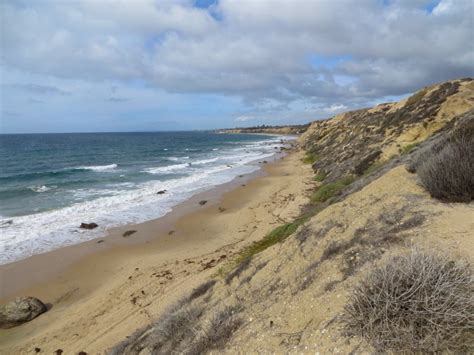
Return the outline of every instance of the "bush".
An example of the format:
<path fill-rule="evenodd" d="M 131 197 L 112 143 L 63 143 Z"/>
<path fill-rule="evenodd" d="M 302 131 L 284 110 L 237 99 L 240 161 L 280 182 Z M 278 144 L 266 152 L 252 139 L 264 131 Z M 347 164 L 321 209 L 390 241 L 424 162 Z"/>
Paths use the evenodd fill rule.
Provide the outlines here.
<path fill-rule="evenodd" d="M 349 175 L 344 177 L 333 183 L 329 183 L 321 186 L 316 191 L 311 198 L 311 202 L 316 203 L 321 203 L 325 202 L 339 193 L 346 187 L 352 183 L 356 179 L 352 176 Z"/>
<path fill-rule="evenodd" d="M 421 142 L 417 142 L 406 145 L 402 148 L 401 149 L 400 154 L 405 155 L 409 153 L 415 149 Z"/>
<path fill-rule="evenodd" d="M 393 351 L 398 352 L 418 352 L 467 351 L 472 350 L 474 325 L 474 289 L 470 266 L 466 264 L 456 263 L 443 257 L 415 250 L 409 255 L 393 258 L 384 266 L 375 270 L 357 286 L 349 298 L 350 302 L 345 308 L 344 322 L 347 333 L 360 336 L 368 342 L 379 352 Z"/>
<path fill-rule="evenodd" d="M 269 233 L 262 239 L 243 249 L 238 258 L 238 263 L 242 262 L 268 248 L 278 243 L 283 241 L 297 230 L 297 228 L 305 222 L 306 222 L 307 218 L 299 218 L 293 222 L 282 225 L 276 228 Z"/>
<path fill-rule="evenodd" d="M 303 163 L 309 164 L 313 164 L 318 160 L 318 156 L 312 153 L 307 153 L 303 159 L 302 160 Z"/>
<path fill-rule="evenodd" d="M 327 175 L 323 172 L 318 173 L 314 178 L 314 181 L 320 182 L 324 181 Z"/>
<path fill-rule="evenodd" d="M 464 137 L 454 141 L 450 141 L 440 150 L 431 154 L 422 162 L 416 170 L 424 187 L 428 190 L 431 196 L 445 201 L 456 202 L 469 202 L 474 199 L 474 139 Z"/>
<path fill-rule="evenodd" d="M 235 306 L 225 306 L 225 307 L 215 312 L 209 322 L 209 327 L 203 331 L 200 332 L 186 352 L 186 354 L 205 354 L 211 349 L 219 349 L 224 347 L 227 342 L 242 323 L 242 319 L 238 315 L 240 311 L 240 308 Z"/>
<path fill-rule="evenodd" d="M 210 350 L 222 347 L 242 323 L 239 313 L 242 307 L 234 306 L 228 306 L 215 310 L 206 318 L 203 306 L 190 305 L 187 298 L 183 298 L 170 308 L 152 325 L 135 333 L 110 351 L 110 355 L 138 355 L 143 353 L 162 354 L 201 354 L 206 353 Z"/>

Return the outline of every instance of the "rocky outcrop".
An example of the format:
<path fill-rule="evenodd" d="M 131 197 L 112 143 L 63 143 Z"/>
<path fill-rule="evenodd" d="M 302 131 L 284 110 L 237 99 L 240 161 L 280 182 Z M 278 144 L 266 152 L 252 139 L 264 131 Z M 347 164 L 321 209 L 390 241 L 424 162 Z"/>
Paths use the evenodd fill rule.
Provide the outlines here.
<path fill-rule="evenodd" d="M 97 228 L 98 226 L 98 224 L 97 224 L 93 222 L 94 223 L 81 223 L 80 228 L 83 229 L 91 230 Z"/>
<path fill-rule="evenodd" d="M 26 322 L 30 321 L 38 316 L 43 313 L 47 311 L 46 305 L 38 299 L 33 297 L 20 297 L 15 299 L 15 300 L 4 305 L 0 306 L 0 328 L 5 329 L 14 327 Z"/>

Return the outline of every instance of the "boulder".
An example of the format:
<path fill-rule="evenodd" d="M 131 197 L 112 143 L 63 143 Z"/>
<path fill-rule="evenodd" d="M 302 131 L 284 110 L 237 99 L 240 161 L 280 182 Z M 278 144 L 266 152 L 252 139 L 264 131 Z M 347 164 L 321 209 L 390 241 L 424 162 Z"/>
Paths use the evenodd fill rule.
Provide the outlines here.
<path fill-rule="evenodd" d="M 82 229 L 86 229 L 90 230 L 94 229 L 98 227 L 98 224 L 94 223 L 81 223 L 80 228 Z"/>
<path fill-rule="evenodd" d="M 168 191 L 166 190 L 161 190 L 156 193 L 159 195 L 164 194 Z"/>
<path fill-rule="evenodd" d="M 15 300 L 1 306 L 0 307 L 0 328 L 5 329 L 9 328 L 14 327 L 23 323 L 30 321 L 35 318 L 39 315 L 47 311 L 46 305 L 38 299 L 33 297 L 20 297 L 15 299 Z"/>

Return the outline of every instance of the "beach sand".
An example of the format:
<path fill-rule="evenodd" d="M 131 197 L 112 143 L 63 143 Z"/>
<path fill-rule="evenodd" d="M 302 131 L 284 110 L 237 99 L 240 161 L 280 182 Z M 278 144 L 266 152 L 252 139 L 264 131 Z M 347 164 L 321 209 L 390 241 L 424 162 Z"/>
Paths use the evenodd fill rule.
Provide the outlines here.
<path fill-rule="evenodd" d="M 101 354 L 136 330 L 148 324 L 174 301 L 211 277 L 217 277 L 218 270 L 228 264 L 232 258 L 242 247 L 262 238 L 274 228 L 296 217 L 307 200 L 306 191 L 313 186 L 311 166 L 301 163 L 302 152 L 294 151 L 273 163 L 263 164 L 263 171 L 250 177 L 238 178 L 232 183 L 194 197 L 163 218 L 136 225 L 112 229 L 106 237 L 33 257 L 0 267 L 1 303 L 19 296 L 34 296 L 51 305 L 49 311 L 30 322 L 8 330 L 0 330 L 0 354 L 34 353 L 35 348 L 41 349 L 41 353 L 51 353 L 61 348 L 66 355 L 84 351 L 90 354 Z M 137 230 L 126 239 L 121 235 L 128 230 Z M 198 205 L 201 200 L 209 201 L 203 206 Z"/>

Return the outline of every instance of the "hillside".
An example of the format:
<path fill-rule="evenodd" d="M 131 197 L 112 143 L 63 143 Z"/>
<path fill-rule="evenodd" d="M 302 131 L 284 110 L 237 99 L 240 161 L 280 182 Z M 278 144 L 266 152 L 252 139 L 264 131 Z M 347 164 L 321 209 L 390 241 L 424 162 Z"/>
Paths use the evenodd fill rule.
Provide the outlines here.
<path fill-rule="evenodd" d="M 295 135 L 299 135 L 305 132 L 310 125 L 306 124 L 304 125 L 300 125 L 278 126 L 266 126 L 266 125 L 250 127 L 246 127 L 227 129 L 223 129 L 217 131 L 220 133 L 257 133 L 272 134 Z"/>
<path fill-rule="evenodd" d="M 474 81 L 463 78 L 423 89 L 407 99 L 397 103 L 384 104 L 368 109 L 345 113 L 324 121 L 314 122 L 300 138 L 300 146 L 308 152 L 304 161 L 312 164 L 315 174 L 314 187 L 299 218 L 276 229 L 262 241 L 244 249 L 238 258 L 216 273 L 215 277 L 169 308 L 158 321 L 126 340 L 115 349 L 115 353 L 139 354 L 165 351 L 172 348 L 186 353 L 203 352 L 216 348 L 229 352 L 245 351 L 258 352 L 356 353 L 374 351 L 373 345 L 345 327 L 343 320 L 355 286 L 375 267 L 385 265 L 395 255 L 404 255 L 414 248 L 436 254 L 441 252 L 453 261 L 474 262 L 474 204 L 470 203 L 446 203 L 433 198 L 420 183 L 418 175 L 409 172 L 427 152 L 433 154 L 453 136 L 470 134 L 468 153 L 473 152 L 472 138 L 474 119 Z M 472 339 L 472 326 L 461 338 Z M 461 344 L 460 337 L 454 346 Z M 472 314 L 467 324 L 472 324 Z"/>

